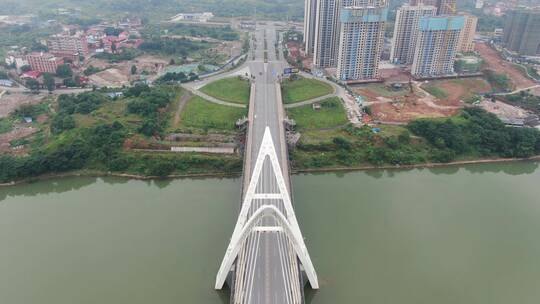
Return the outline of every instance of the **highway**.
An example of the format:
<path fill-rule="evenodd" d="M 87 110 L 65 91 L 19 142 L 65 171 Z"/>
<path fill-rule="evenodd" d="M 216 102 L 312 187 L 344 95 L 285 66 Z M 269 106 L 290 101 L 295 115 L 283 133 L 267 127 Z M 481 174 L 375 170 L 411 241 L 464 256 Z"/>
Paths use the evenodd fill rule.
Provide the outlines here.
<path fill-rule="evenodd" d="M 279 304 L 286 303 L 303 303 L 303 296 L 298 261 L 292 245 L 283 231 L 265 232 L 250 233 L 239 254 L 236 262 L 232 304 L 249 303 Z M 274 45 L 276 41 L 276 31 L 271 25 L 256 29 L 254 46 L 255 60 L 250 53 L 248 64 L 251 74 L 255 76 L 252 106 L 250 113 L 251 118 L 248 142 L 249 149 L 246 153 L 246 172 L 244 172 L 245 184 L 249 183 L 266 127 L 270 130 L 287 188 L 289 184 L 288 162 L 286 152 L 285 136 L 283 126 L 283 111 L 278 80 L 278 76 L 287 64 L 277 60 Z M 257 193 L 275 193 L 279 192 L 276 179 L 270 161 L 266 161 L 263 166 L 260 182 L 257 187 Z M 249 209 L 248 218 L 262 205 L 274 205 L 285 215 L 284 201 L 272 199 L 254 199 Z M 264 218 L 258 226 L 278 226 L 277 220 L 271 218 Z M 264 49 L 264 40 L 267 40 L 267 60 L 265 60 Z"/>

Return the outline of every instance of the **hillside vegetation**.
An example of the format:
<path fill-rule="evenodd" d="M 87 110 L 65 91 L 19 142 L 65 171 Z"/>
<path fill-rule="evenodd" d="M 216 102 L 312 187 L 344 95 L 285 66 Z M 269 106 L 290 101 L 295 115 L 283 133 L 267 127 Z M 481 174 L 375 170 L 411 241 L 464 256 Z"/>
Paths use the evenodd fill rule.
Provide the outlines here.
<path fill-rule="evenodd" d="M 25 14 L 32 13 L 50 16 L 54 10 L 59 8 L 70 9 L 80 9 L 83 15 L 93 17 L 113 16 L 128 13 L 141 15 L 155 20 L 172 16 L 177 13 L 184 12 L 200 12 L 207 11 L 212 12 L 217 16 L 229 17 L 234 16 L 248 16 L 253 15 L 256 6 L 256 11 L 259 16 L 283 20 L 288 18 L 294 20 L 303 20 L 304 1 L 296 0 L 292 1 L 286 0 L 207 0 L 203 1 L 181 0 L 118 0 L 114 1 L 104 0 L 87 1 L 75 0 L 5 0 L 0 8 L 0 15 L 7 14 Z"/>

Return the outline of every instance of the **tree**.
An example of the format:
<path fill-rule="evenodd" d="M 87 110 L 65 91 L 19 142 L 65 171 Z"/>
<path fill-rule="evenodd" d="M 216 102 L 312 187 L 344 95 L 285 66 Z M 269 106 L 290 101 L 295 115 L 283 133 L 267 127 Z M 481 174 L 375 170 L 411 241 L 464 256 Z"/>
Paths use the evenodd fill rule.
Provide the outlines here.
<path fill-rule="evenodd" d="M 76 124 L 74 119 L 72 116 L 62 112 L 55 116 L 51 124 L 51 130 L 53 134 L 58 134 L 66 130 L 72 129 L 75 128 Z"/>
<path fill-rule="evenodd" d="M 40 84 L 36 79 L 30 78 L 26 80 L 26 87 L 33 91 L 39 91 L 40 87 Z"/>
<path fill-rule="evenodd" d="M 69 78 L 65 78 L 63 82 L 66 87 L 77 87 L 78 85 L 76 81 L 72 78 L 71 77 Z"/>
<path fill-rule="evenodd" d="M 335 137 L 334 139 L 333 137 L 333 142 L 339 149 L 346 150 L 350 150 L 352 147 L 352 143 L 347 139 L 343 137 Z"/>
<path fill-rule="evenodd" d="M 104 33 L 108 36 L 118 36 L 122 31 L 122 29 L 115 28 L 111 27 L 108 27 L 104 29 Z"/>
<path fill-rule="evenodd" d="M 174 171 L 174 164 L 169 161 L 164 160 L 160 159 L 158 159 L 149 164 L 149 166 L 148 171 L 149 175 L 161 177 L 165 177 L 170 174 Z"/>
<path fill-rule="evenodd" d="M 406 130 L 399 134 L 398 139 L 401 144 L 409 144 L 410 142 L 410 133 Z"/>
<path fill-rule="evenodd" d="M 65 78 L 71 77 L 73 76 L 73 72 L 70 66 L 66 64 L 65 64 L 57 66 L 56 74 L 58 77 Z"/>
<path fill-rule="evenodd" d="M 23 67 L 22 65 L 20 69 L 22 73 L 23 71 L 23 73 L 31 71 L 32 69 L 30 65 L 24 65 Z"/>
<path fill-rule="evenodd" d="M 175 65 L 176 63 L 174 59 L 171 59 L 169 63 L 169 65 Z"/>
<path fill-rule="evenodd" d="M 133 65 L 131 67 L 131 74 L 134 75 L 137 73 L 137 66 Z"/>
<path fill-rule="evenodd" d="M 45 73 L 44 75 L 43 73 L 44 84 L 48 91 L 50 92 L 54 91 L 55 87 L 55 81 L 53 75 L 52 75 L 49 73 Z"/>

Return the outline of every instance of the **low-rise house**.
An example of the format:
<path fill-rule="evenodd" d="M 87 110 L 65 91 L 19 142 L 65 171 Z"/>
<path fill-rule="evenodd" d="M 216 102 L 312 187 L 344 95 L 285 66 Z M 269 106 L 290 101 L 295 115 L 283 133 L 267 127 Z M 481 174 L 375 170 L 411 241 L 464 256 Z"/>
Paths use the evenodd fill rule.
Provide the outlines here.
<path fill-rule="evenodd" d="M 14 86 L 14 82 L 10 80 L 2 79 L 0 79 L 0 86 L 8 87 L 12 87 Z"/>
<path fill-rule="evenodd" d="M 32 79 L 36 80 L 43 74 L 39 71 L 29 71 L 24 73 L 19 77 L 22 79 Z"/>

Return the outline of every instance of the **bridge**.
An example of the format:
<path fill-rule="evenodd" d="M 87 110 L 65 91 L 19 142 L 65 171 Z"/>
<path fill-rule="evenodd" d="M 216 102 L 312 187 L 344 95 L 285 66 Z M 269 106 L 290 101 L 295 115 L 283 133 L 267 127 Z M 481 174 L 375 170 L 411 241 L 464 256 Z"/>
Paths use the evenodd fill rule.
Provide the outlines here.
<path fill-rule="evenodd" d="M 231 304 L 256 303 L 275 304 L 304 302 L 304 284 L 308 282 L 314 290 L 319 287 L 316 273 L 303 239 L 294 211 L 292 202 L 287 150 L 284 127 L 284 113 L 279 82 L 279 76 L 287 64 L 276 56 L 277 33 L 271 25 L 255 31 L 248 60 L 249 73 L 255 77 L 252 83 L 249 111 L 249 125 L 245 156 L 242 202 L 237 222 L 216 278 L 215 289 L 222 289 L 227 281 L 231 291 Z"/>

